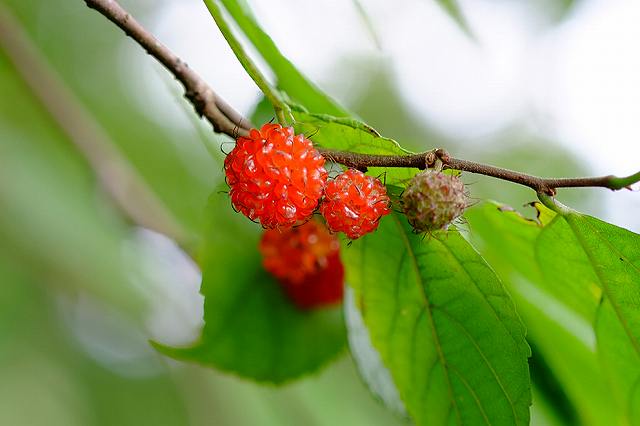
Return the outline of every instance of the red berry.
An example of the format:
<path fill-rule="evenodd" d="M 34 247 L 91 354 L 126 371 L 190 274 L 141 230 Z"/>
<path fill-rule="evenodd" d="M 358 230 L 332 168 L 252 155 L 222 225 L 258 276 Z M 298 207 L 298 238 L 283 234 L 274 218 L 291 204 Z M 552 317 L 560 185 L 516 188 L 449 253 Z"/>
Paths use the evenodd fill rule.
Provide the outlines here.
<path fill-rule="evenodd" d="M 259 249 L 263 257 L 263 265 L 267 271 L 277 278 L 283 289 L 292 302 L 301 309 L 308 309 L 332 304 L 341 301 L 343 292 L 344 269 L 339 257 L 339 243 L 336 237 L 328 232 L 325 226 L 315 220 L 311 220 L 305 224 L 285 230 L 269 230 L 265 231 L 260 242 Z"/>
<path fill-rule="evenodd" d="M 258 219 L 264 228 L 290 227 L 299 221 L 308 219 L 316 208 L 326 183 L 327 173 L 324 167 L 325 160 L 313 146 L 311 142 L 302 135 L 295 135 L 292 127 L 283 128 L 280 124 L 265 124 L 260 130 L 252 129 L 248 137 L 239 137 L 234 148 L 225 159 L 224 166 L 233 207 L 252 220 Z"/>
<path fill-rule="evenodd" d="M 299 308 L 305 310 L 323 307 L 336 304 L 342 301 L 343 295 L 344 267 L 337 252 L 327 258 L 327 266 L 316 273 L 309 276 L 301 283 L 297 284 L 285 281 L 281 283 L 285 292 L 291 301 Z"/>
<path fill-rule="evenodd" d="M 386 189 L 379 179 L 367 175 L 355 169 L 349 169 L 328 183 L 325 189 L 325 196 L 321 205 L 320 210 L 325 219 L 330 230 L 334 232 L 343 232 L 351 239 L 356 239 L 378 228 L 378 221 L 382 216 L 390 213 L 389 204 L 390 200 L 386 193 Z"/>

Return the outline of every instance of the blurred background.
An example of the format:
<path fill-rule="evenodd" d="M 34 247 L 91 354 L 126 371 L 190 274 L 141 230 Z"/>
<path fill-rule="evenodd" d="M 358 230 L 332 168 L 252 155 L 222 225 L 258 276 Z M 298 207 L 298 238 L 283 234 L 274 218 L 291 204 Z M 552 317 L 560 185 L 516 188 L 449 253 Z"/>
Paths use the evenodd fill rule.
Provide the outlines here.
<path fill-rule="evenodd" d="M 226 142 L 195 116 L 175 81 L 122 32 L 79 0 L 0 0 L 0 425 L 372 425 L 403 424 L 369 394 L 346 353 L 321 373 L 281 388 L 261 386 L 198 366 L 172 362 L 154 352 L 147 340 L 183 345 L 198 336 L 203 302 L 198 293 L 200 272 L 188 254 L 197 247 L 207 197 L 221 179 L 221 144 Z M 640 3 L 632 0 L 466 0 L 460 2 L 465 31 L 432 0 L 332 0 L 249 0 L 257 18 L 286 56 L 317 84 L 382 133 L 417 151 L 443 146 L 455 155 L 544 176 L 636 173 L 640 154 Z M 200 0 L 122 0 L 122 5 L 202 76 L 232 105 L 249 117 L 260 99 L 260 92 L 242 70 Z M 640 229 L 640 197 L 631 191 L 561 190 L 558 198 L 568 205 L 639 233 Z M 473 198 L 501 200 L 531 215 L 523 205 L 535 198 L 530 189 L 466 174 Z M 552 421 L 534 410 L 534 424 Z M 167 229 L 168 237 L 152 230 Z"/>

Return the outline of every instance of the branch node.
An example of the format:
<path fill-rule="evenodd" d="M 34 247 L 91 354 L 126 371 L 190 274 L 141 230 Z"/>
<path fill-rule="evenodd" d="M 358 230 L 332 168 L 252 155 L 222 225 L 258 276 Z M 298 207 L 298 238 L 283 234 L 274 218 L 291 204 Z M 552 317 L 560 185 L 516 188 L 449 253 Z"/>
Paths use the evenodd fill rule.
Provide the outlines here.
<path fill-rule="evenodd" d="M 429 151 L 425 156 L 425 168 L 419 168 L 422 170 L 434 167 L 435 163 L 436 163 L 437 157 L 436 153 L 433 151 Z"/>
<path fill-rule="evenodd" d="M 448 152 L 442 148 L 439 148 L 434 151 L 436 156 L 441 160 L 444 165 L 448 165 L 451 159 L 451 158 Z"/>

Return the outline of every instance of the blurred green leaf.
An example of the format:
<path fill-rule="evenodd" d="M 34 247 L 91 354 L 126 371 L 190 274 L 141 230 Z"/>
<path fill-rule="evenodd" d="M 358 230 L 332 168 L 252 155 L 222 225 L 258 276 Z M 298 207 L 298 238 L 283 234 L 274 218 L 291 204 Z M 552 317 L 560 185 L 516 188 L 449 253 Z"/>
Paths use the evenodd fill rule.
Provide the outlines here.
<path fill-rule="evenodd" d="M 221 0 L 232 18 L 270 67 L 277 77 L 278 88 L 284 91 L 292 100 L 303 105 L 312 112 L 325 113 L 337 116 L 345 116 L 349 114 L 327 95 L 319 89 L 312 83 L 283 55 L 269 36 L 259 25 L 249 6 L 245 0 Z"/>
<path fill-rule="evenodd" d="M 273 106 L 265 96 L 261 96 L 259 100 L 255 105 L 250 115 L 250 121 L 255 124 L 259 126 L 264 123 L 267 123 L 271 121 L 275 120 L 275 116 Z"/>
<path fill-rule="evenodd" d="M 575 424 L 579 422 L 579 417 L 563 386 L 558 380 L 547 360 L 543 357 L 530 338 L 527 339 L 532 346 L 532 355 L 529 361 L 529 365 L 532 381 L 532 404 L 531 423 L 536 425 L 541 423 L 536 419 L 536 415 L 550 416 L 555 417 L 556 422 L 562 424 Z"/>
<path fill-rule="evenodd" d="M 212 186 L 221 169 L 198 141 L 198 135 L 194 128 L 180 128 L 175 125 L 179 121 L 168 115 L 181 113 L 172 103 L 170 96 L 154 94 L 153 76 L 139 64 L 146 63 L 156 66 L 153 59 L 128 39 L 100 14 L 90 11 L 85 5 L 57 0 L 45 2 L 34 7 L 32 3 L 18 0 L 6 0 L 7 5 L 14 11 L 47 61 L 79 99 L 89 113 L 104 127 L 110 139 L 181 224 L 195 234 L 201 232 L 203 224 L 202 213 Z M 133 16 L 144 17 L 158 7 L 141 2 L 127 4 Z M 167 82 L 181 92 L 182 88 L 167 74 Z M 26 118 L 16 123 L 33 123 L 34 119 Z M 4 92 L 0 92 L 5 99 L 12 99 Z M 157 66 L 163 77 L 165 70 Z M 113 71 L 122 67 L 123 73 Z M 8 107 L 13 102 L 4 102 Z"/>
<path fill-rule="evenodd" d="M 637 352 L 629 343 L 626 331 L 617 316 L 612 304 L 608 299 L 604 299 L 599 309 L 597 321 L 595 325 L 596 334 L 598 339 L 598 354 L 618 404 L 616 412 L 622 416 L 622 422 L 628 424 L 640 424 L 640 358 Z"/>
<path fill-rule="evenodd" d="M 436 0 L 437 2 L 447 13 L 458 25 L 467 35 L 472 36 L 471 31 L 461 11 L 457 0 Z"/>
<path fill-rule="evenodd" d="M 531 342 L 535 357 L 536 353 L 544 359 L 555 379 L 562 386 L 545 395 L 548 403 L 554 405 L 557 413 L 577 413 L 579 422 L 571 415 L 566 420 L 565 424 L 603 425 L 611 423 L 611 408 L 614 404 L 596 354 L 590 345 L 557 322 L 555 317 L 549 315 L 558 308 L 551 303 L 554 299 L 544 299 L 525 285 L 519 283 L 508 287 L 516 303 L 517 311 L 522 317 L 527 329 L 527 339 Z M 558 392 L 565 393 L 571 403 L 571 407 L 565 407 L 565 401 L 556 397 Z M 548 377 L 533 376 L 532 379 L 534 384 L 544 381 L 549 381 Z M 510 246 L 501 246 L 501 251 L 509 250 Z M 541 373 L 532 368 L 531 375 Z M 550 390 L 537 387 L 540 392 Z"/>
<path fill-rule="evenodd" d="M 369 331 L 364 322 L 361 311 L 355 298 L 355 291 L 349 287 L 345 289 L 344 311 L 350 350 L 361 377 L 373 395 L 380 399 L 393 413 L 406 418 L 407 414 L 389 370 L 383 363 L 379 353 L 373 346 L 370 338 Z"/>
<path fill-rule="evenodd" d="M 349 282 L 356 289 L 362 313 L 373 343 L 390 371 L 408 411 L 417 424 L 528 424 L 531 398 L 527 360 L 530 351 L 524 337 L 525 333 L 512 301 L 491 269 L 465 239 L 456 231 L 428 237 L 413 234 L 405 218 L 395 213 L 381 220 L 379 230 L 356 241 L 345 252 Z"/>
<path fill-rule="evenodd" d="M 286 298 L 279 285 L 263 268 L 257 248 L 261 228 L 232 211 L 228 195 L 215 192 L 211 197 L 208 212 L 212 220 L 205 239 L 201 261 L 203 276 L 201 292 L 205 297 L 205 325 L 200 338 L 191 348 L 174 348 L 158 344 L 154 344 L 162 353 L 177 359 L 197 362 L 261 381 L 280 383 L 317 370 L 345 348 L 346 338 L 342 315 L 340 307 L 304 312 L 299 310 Z"/>
<path fill-rule="evenodd" d="M 123 245 L 128 238 L 128 226 L 121 220 L 96 186 L 93 175 L 82 158 L 49 115 L 45 112 L 4 56 L 0 54 L 0 93 L 12 102 L 0 102 L 0 207 L 0 238 L 3 244 L 11 250 L 12 254 L 26 263 L 37 273 L 43 273 L 50 283 L 74 291 L 81 289 L 139 315 L 144 311 L 145 303 L 140 289 L 132 285 L 131 264 L 123 255 Z"/>
<path fill-rule="evenodd" d="M 380 37 L 370 16 L 366 9 L 362 4 L 360 0 L 352 0 L 353 5 L 357 12 L 371 40 L 375 46 L 378 50 L 382 50 L 382 45 Z"/>
<path fill-rule="evenodd" d="M 548 19 L 550 24 L 558 24 L 570 17 L 573 13 L 580 5 L 582 2 L 579 0 L 538 0 L 533 2 Z"/>

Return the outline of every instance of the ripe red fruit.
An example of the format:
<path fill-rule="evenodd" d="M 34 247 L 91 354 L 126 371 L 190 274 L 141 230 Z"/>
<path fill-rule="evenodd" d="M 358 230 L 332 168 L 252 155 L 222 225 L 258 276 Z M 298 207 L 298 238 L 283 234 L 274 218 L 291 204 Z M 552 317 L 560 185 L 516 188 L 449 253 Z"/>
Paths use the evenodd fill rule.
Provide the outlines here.
<path fill-rule="evenodd" d="M 301 283 L 296 284 L 288 281 L 282 281 L 281 283 L 285 292 L 291 301 L 299 308 L 303 310 L 307 310 L 319 308 L 336 304 L 342 301 L 343 297 L 344 267 L 337 253 L 327 257 L 327 266 L 319 271 L 309 276 Z"/>
<path fill-rule="evenodd" d="M 328 232 L 324 225 L 314 220 L 311 220 L 305 224 L 285 230 L 265 230 L 258 248 L 263 256 L 263 267 L 276 278 L 291 301 L 301 309 L 308 309 L 320 307 L 340 302 L 343 295 L 343 289 L 344 269 L 339 257 L 339 243 L 336 237 Z"/>
<path fill-rule="evenodd" d="M 351 239 L 356 239 L 378 228 L 379 219 L 390 212 L 389 204 L 390 200 L 386 193 L 386 189 L 379 179 L 367 175 L 355 169 L 349 169 L 328 183 L 325 189 L 325 196 L 321 205 L 320 210 L 325 219 L 330 230 L 334 232 L 343 232 Z"/>
<path fill-rule="evenodd" d="M 292 127 L 283 128 L 280 124 L 265 124 L 260 130 L 252 129 L 248 137 L 239 137 L 234 148 L 225 159 L 224 166 L 227 182 L 231 188 L 230 195 L 234 208 L 253 220 L 258 219 L 264 228 L 290 227 L 299 221 L 308 219 L 316 208 L 326 183 L 327 173 L 324 167 L 325 160 L 313 146 L 311 142 L 302 135 L 295 135 Z"/>

